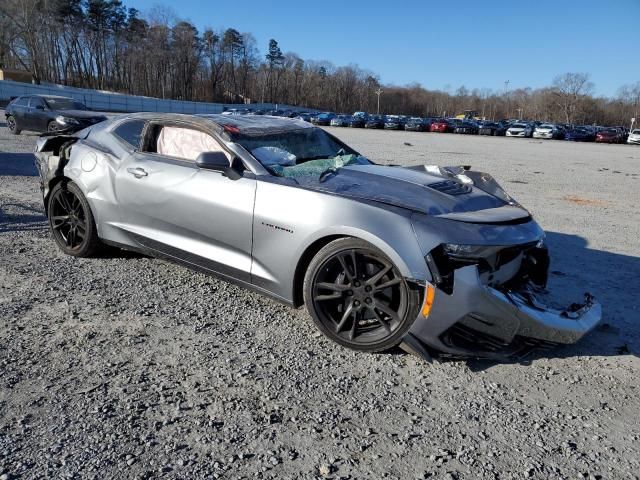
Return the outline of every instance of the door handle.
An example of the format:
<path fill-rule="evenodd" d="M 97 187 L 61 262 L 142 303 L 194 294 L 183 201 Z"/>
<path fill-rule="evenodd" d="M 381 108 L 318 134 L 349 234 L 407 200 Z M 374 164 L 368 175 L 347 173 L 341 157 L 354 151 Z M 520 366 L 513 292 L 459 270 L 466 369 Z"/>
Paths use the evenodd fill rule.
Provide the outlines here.
<path fill-rule="evenodd" d="M 138 179 L 143 177 L 148 176 L 148 174 L 143 168 L 139 167 L 135 168 L 127 168 L 127 172 L 133 175 Z"/>

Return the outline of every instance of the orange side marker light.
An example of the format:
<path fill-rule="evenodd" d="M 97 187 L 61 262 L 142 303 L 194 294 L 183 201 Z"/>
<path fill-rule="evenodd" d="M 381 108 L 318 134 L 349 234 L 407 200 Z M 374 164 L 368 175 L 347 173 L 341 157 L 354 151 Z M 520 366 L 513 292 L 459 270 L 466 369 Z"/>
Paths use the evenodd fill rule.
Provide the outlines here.
<path fill-rule="evenodd" d="M 435 293 L 435 288 L 432 284 L 427 284 L 427 288 L 423 305 L 422 310 L 422 314 L 424 317 L 428 317 L 432 307 L 434 299 Z"/>

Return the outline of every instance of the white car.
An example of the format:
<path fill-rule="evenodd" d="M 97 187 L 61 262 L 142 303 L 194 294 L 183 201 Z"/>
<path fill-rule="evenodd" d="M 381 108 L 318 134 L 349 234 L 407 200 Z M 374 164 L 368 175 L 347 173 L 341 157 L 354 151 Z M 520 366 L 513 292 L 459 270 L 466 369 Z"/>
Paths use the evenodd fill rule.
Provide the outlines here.
<path fill-rule="evenodd" d="M 523 123 L 514 123 L 511 127 L 507 129 L 506 134 L 507 137 L 532 137 L 533 132 L 533 128 L 531 125 Z"/>
<path fill-rule="evenodd" d="M 628 137 L 627 142 L 629 144 L 635 144 L 640 145 L 640 129 L 636 129 L 632 130 Z"/>
<path fill-rule="evenodd" d="M 533 132 L 533 138 L 546 139 L 553 139 L 562 137 L 560 130 L 557 126 L 550 124 L 544 124 L 535 128 Z"/>

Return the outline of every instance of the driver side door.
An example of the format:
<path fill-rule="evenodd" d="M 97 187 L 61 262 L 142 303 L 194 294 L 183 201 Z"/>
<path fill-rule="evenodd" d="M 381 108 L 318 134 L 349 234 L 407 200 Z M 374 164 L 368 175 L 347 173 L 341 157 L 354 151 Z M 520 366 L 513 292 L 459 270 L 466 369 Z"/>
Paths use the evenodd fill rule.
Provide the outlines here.
<path fill-rule="evenodd" d="M 41 132 L 46 132 L 48 127 L 49 116 L 47 111 L 47 107 L 43 99 L 36 96 L 30 98 L 27 118 L 29 123 L 29 129 Z"/>
<path fill-rule="evenodd" d="M 251 173 L 245 171 L 240 179 L 233 180 L 216 171 L 201 169 L 195 163 L 198 152 L 226 149 L 211 134 L 191 125 L 157 121 L 147 126 L 143 135 L 142 148 L 127 155 L 116 172 L 116 196 L 120 207 L 121 225 L 138 244 L 157 253 L 227 277 L 250 283 L 253 216 L 256 181 Z"/>

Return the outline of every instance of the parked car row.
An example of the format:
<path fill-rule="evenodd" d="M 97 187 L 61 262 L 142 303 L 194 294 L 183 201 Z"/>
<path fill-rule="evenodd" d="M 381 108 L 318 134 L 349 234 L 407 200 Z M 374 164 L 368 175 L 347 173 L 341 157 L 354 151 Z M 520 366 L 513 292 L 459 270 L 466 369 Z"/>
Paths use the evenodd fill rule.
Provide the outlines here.
<path fill-rule="evenodd" d="M 581 126 L 547 123 L 536 121 L 512 120 L 489 121 L 466 118 L 429 118 L 401 115 L 372 115 L 361 111 L 350 114 L 337 114 L 333 112 L 311 113 L 313 112 L 276 109 L 266 110 L 247 108 L 225 110 L 224 115 L 265 115 L 299 119 L 321 126 L 325 126 L 412 131 L 533 138 L 605 143 L 619 143 L 640 144 L 640 128 L 630 132 L 624 127 Z M 79 101 L 61 96 L 26 95 L 12 99 L 5 109 L 7 127 L 13 134 L 18 134 L 23 130 L 46 132 L 70 130 L 79 130 L 107 119 L 104 114 L 92 111 Z"/>
<path fill-rule="evenodd" d="M 368 115 L 362 112 L 358 112 L 352 116 L 345 114 L 338 115 L 328 112 L 311 117 L 311 122 L 317 125 L 327 125 L 344 127 L 375 128 L 391 130 L 401 130 L 421 132 L 432 132 L 512 137 L 580 141 L 593 141 L 603 143 L 622 143 L 639 144 L 640 129 L 634 129 L 631 133 L 623 127 L 581 126 L 548 123 L 537 121 L 511 120 L 490 121 L 454 118 L 425 118 L 412 116 L 394 115 Z M 328 117 L 333 120 L 327 121 Z"/>

